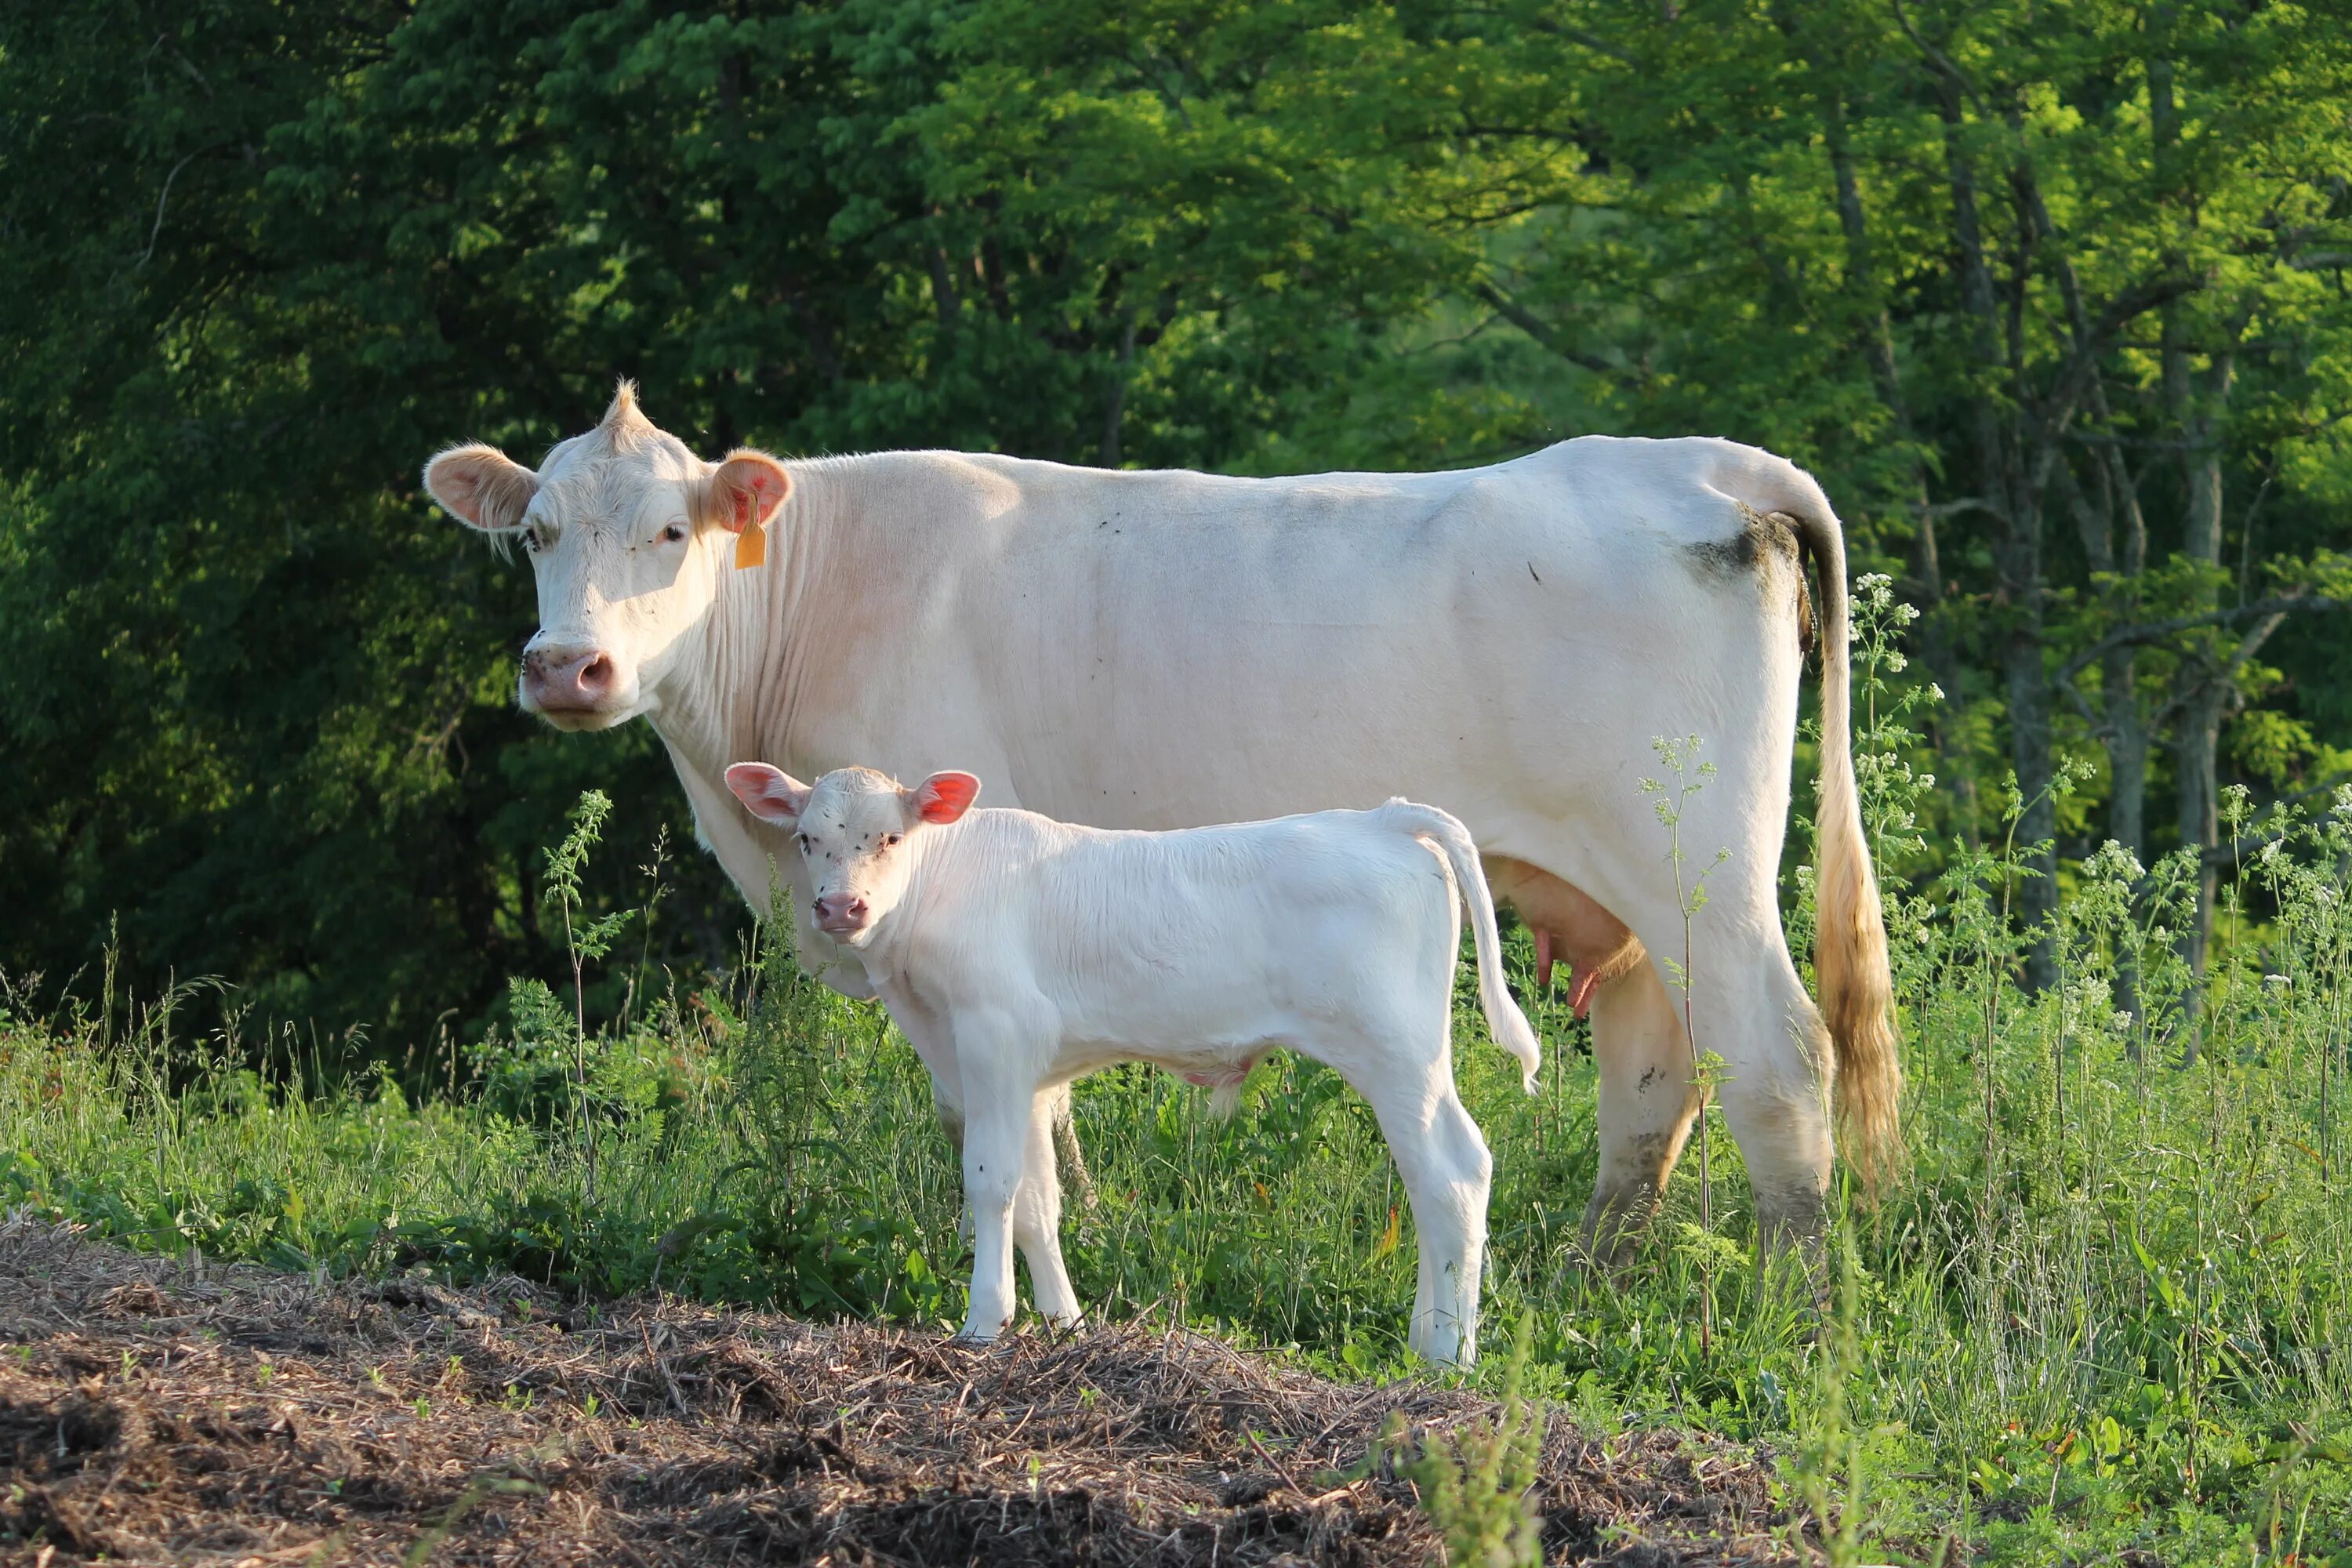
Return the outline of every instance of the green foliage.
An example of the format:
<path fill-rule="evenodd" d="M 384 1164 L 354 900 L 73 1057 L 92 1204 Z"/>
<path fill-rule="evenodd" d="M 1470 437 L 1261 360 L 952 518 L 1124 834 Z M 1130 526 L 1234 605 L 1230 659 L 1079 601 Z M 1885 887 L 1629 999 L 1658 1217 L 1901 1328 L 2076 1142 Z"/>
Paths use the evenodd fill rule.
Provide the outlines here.
<path fill-rule="evenodd" d="M 1445 1541 L 1445 1563 L 1468 1568 L 1541 1568 L 1540 1518 L 1532 1499 L 1545 1426 L 1544 1410 L 1521 1394 L 1530 1353 L 1534 1318 L 1523 1314 L 1500 1389 L 1501 1408 L 1492 1421 L 1475 1417 L 1464 1431 L 1428 1437 L 1397 1470 L 1414 1484 L 1420 1503 Z M 1406 1447 L 1401 1426 L 1391 1426 L 1391 1450 L 1402 1457 Z"/>

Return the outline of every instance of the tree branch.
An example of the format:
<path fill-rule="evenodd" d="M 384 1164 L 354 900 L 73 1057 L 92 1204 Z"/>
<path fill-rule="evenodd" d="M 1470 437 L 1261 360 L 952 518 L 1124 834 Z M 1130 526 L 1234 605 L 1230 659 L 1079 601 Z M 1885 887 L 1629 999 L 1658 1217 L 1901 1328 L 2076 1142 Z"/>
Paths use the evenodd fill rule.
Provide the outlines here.
<path fill-rule="evenodd" d="M 1478 298 L 1546 349 L 1596 374 L 1613 377 L 1620 374 L 1618 368 L 1602 358 L 1563 342 L 1555 329 L 1489 282 L 1481 281 L 1474 287 Z"/>
<path fill-rule="evenodd" d="M 2054 378 L 2043 405 L 2037 447 L 2046 458 L 2064 437 L 2076 405 L 2089 389 L 2095 375 L 2100 356 L 2120 330 L 2133 320 L 2203 287 L 2200 279 L 2174 276 L 2143 280 L 2118 293 L 2087 327 Z"/>
<path fill-rule="evenodd" d="M 1520 24 L 1534 31 L 1553 36 L 1627 65 L 1638 63 L 1631 51 L 1612 44 L 1589 29 L 1554 22 L 1539 17 L 1520 18 Z"/>
<path fill-rule="evenodd" d="M 2352 602 L 2314 594 L 2269 597 L 2237 606 L 2121 627 L 2070 658 L 2056 678 L 2062 682 L 2069 681 L 2105 654 L 2118 647 L 2158 642 L 2183 632 L 2210 626 L 2232 625 L 2305 611 L 2319 612 L 2352 610 Z M 2274 626 L 2247 639 L 2252 646 L 2242 650 L 2247 658 Z"/>
<path fill-rule="evenodd" d="M 1891 0 L 1893 14 L 1902 30 L 1919 51 L 1927 64 L 1969 99 L 1981 116 L 1991 117 L 1982 100 L 1966 76 L 1946 53 L 1927 42 L 1913 25 L 1905 10 L 1901 0 Z"/>
<path fill-rule="evenodd" d="M 1924 509 L 1928 517 L 1937 520 L 1971 511 L 1979 511 L 2004 522 L 2008 521 L 2007 510 L 1990 499 L 1977 497 L 1963 497 L 1929 505 Z"/>
<path fill-rule="evenodd" d="M 205 148 L 182 157 L 170 171 L 159 193 L 155 214 L 149 239 L 142 254 L 132 268 L 134 272 L 143 268 L 153 255 L 164 219 L 169 195 L 179 174 L 200 154 L 212 149 Z"/>

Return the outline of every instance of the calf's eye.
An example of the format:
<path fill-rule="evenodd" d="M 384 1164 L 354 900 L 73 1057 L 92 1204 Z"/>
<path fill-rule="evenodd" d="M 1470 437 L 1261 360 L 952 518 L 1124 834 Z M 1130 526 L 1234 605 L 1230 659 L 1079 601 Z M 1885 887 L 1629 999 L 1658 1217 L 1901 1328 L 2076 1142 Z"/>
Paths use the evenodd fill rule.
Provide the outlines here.
<path fill-rule="evenodd" d="M 904 835 L 897 834 L 888 834 L 884 836 L 882 842 L 883 847 L 887 848 L 899 844 L 902 840 Z"/>
<path fill-rule="evenodd" d="M 662 542 L 676 542 L 685 539 L 685 530 L 683 525 L 673 522 L 663 529 L 659 536 Z"/>

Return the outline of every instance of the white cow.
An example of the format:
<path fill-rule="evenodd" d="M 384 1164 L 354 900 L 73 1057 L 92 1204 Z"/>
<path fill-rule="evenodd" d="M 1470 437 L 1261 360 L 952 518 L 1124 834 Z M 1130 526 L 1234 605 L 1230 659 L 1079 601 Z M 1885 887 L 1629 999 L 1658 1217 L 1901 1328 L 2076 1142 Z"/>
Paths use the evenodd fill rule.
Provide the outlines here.
<path fill-rule="evenodd" d="M 965 1338 L 992 1339 L 1013 1314 L 1013 1247 L 1023 1252 L 1040 1313 L 1068 1323 L 1081 1312 L 1058 1249 L 1060 1191 L 1049 1134 L 1055 1089 L 1119 1060 L 1145 1060 L 1217 1087 L 1216 1109 L 1229 1111 L 1252 1065 L 1273 1047 L 1291 1047 L 1332 1068 L 1373 1106 L 1406 1189 L 1419 1239 L 1419 1276 L 1408 1344 L 1430 1360 L 1472 1362 L 1492 1159 L 1456 1094 L 1450 1057 L 1452 978 L 1460 945 L 1456 892 L 1469 904 L 1482 1002 L 1494 1039 L 1518 1059 L 1531 1089 L 1539 1048 L 1504 980 L 1494 909 L 1469 833 L 1445 812 L 1398 799 L 1371 811 L 1328 811 L 1256 823 L 1152 833 L 1075 827 L 1024 810 L 969 810 L 981 782 L 967 772 L 936 772 L 911 790 L 868 768 L 836 769 L 808 786 L 764 763 L 730 766 L 725 781 L 756 817 L 794 835 L 817 927 L 850 951 L 962 1119 L 961 1159 L 976 1250 Z"/>
<path fill-rule="evenodd" d="M 742 449 L 712 465 L 646 420 L 625 384 L 597 428 L 557 445 L 536 472 L 479 445 L 444 451 L 425 470 L 427 490 L 465 522 L 524 542 L 536 570 L 541 626 L 525 649 L 520 701 L 563 729 L 599 729 L 645 715 L 666 742 L 705 840 L 748 898 L 763 900 L 775 861 L 798 894 L 803 955 L 834 985 L 863 994 L 863 971 L 809 922 L 805 879 L 788 837 L 732 809 L 724 767 L 754 757 L 809 777 L 859 761 L 913 775 L 950 755 L 982 771 L 998 799 L 1097 827 L 1165 828 L 1262 818 L 1399 795 L 1442 804 L 1470 827 L 1496 892 L 1575 966 L 1579 1000 L 1590 997 L 1599 1074 L 1600 1177 L 1586 1215 L 1591 1244 L 1604 1253 L 1654 1205 L 1698 1109 L 1682 1002 L 1654 955 L 1683 960 L 1684 910 L 1642 778 L 1658 771 L 1652 738 L 1698 735 L 1717 772 L 1683 811 L 1681 843 L 1702 862 L 1727 851 L 1693 921 L 1688 1008 L 1698 1047 L 1723 1058 L 1722 1108 L 1748 1165 L 1765 1232 L 1813 1234 L 1830 1180 L 1832 1083 L 1866 1175 L 1894 1155 L 1897 1074 L 1884 927 L 1858 810 L 1850 746 L 1845 557 L 1838 521 L 1815 481 L 1780 458 L 1719 440 L 1574 439 L 1500 465 L 1453 472 L 1237 479 L 1192 473 L 1095 471 L 991 456 L 903 453 L 790 462 Z M 1819 566 L 1822 635 L 1816 968 L 1827 1028 L 1789 957 L 1776 894 L 1803 667 L 1804 554 Z"/>

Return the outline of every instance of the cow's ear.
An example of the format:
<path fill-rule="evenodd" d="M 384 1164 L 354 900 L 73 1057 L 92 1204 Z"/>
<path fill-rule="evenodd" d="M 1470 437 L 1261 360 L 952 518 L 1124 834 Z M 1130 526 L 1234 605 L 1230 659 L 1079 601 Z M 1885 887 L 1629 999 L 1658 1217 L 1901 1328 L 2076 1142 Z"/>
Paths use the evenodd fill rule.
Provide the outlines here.
<path fill-rule="evenodd" d="M 908 804 L 912 813 L 925 822 L 939 825 L 950 824 L 962 817 L 981 791 L 981 781 L 973 774 L 960 771 L 945 771 L 932 773 L 908 795 Z"/>
<path fill-rule="evenodd" d="M 469 526 L 489 531 L 507 531 L 518 527 L 540 484 L 536 474 L 490 446 L 476 444 L 453 447 L 439 454 L 427 464 L 423 475 L 425 489 L 441 507 Z"/>
<path fill-rule="evenodd" d="M 791 489 L 791 479 L 782 463 L 769 454 L 749 448 L 737 448 L 711 471 L 703 482 L 698 509 L 701 520 L 739 534 L 754 526 L 764 527 L 782 503 Z"/>
<path fill-rule="evenodd" d="M 753 815 L 774 825 L 790 826 L 797 822 L 807 803 L 810 788 L 773 766 L 760 763 L 738 763 L 727 768 L 724 779 L 731 791 Z"/>

